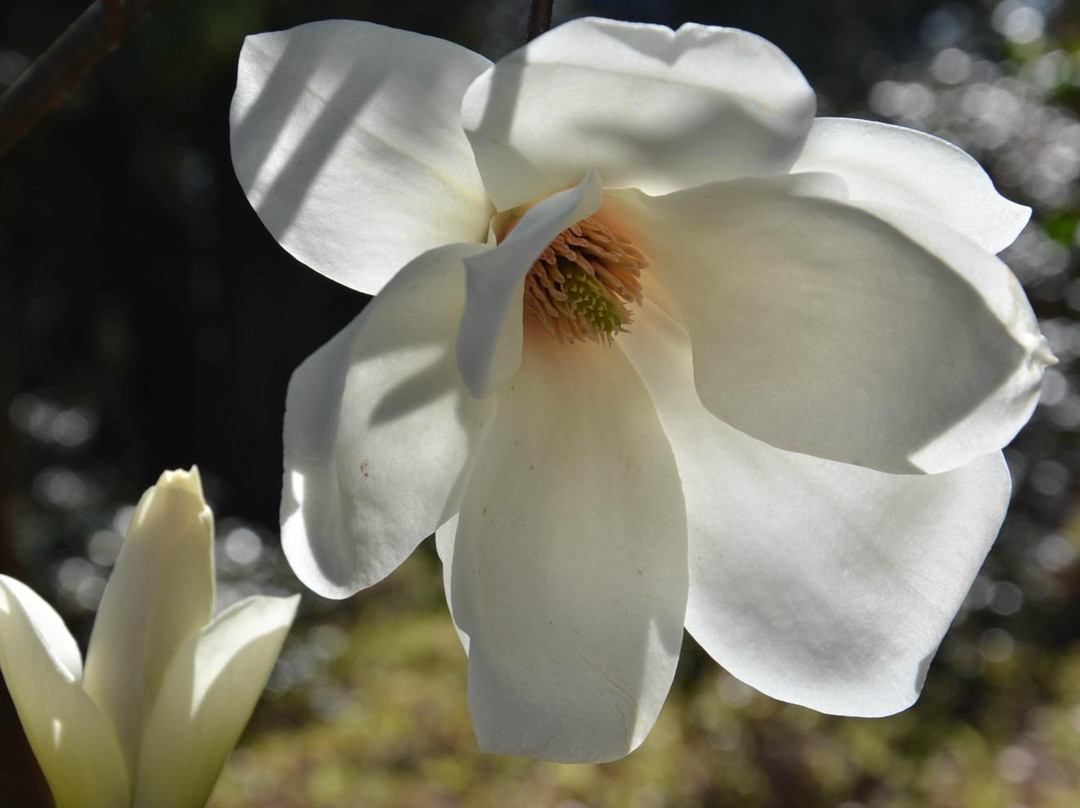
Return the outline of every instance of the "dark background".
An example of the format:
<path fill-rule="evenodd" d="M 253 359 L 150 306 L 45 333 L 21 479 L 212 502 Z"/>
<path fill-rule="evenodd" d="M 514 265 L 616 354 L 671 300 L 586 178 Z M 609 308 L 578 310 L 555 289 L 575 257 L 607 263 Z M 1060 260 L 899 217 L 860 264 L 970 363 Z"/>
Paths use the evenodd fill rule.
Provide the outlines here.
<path fill-rule="evenodd" d="M 222 484 L 218 496 L 241 513 L 273 524 L 280 494 L 280 426 L 284 388 L 294 366 L 348 320 L 361 301 L 290 259 L 262 229 L 233 177 L 228 148 L 228 113 L 239 49 L 245 34 L 334 17 L 363 19 L 443 37 L 496 58 L 520 41 L 525 3 L 336 2 L 168 1 L 81 83 L 65 105 L 42 123 L 0 162 L 0 262 L 5 381 L 10 393 L 47 390 L 58 402 L 86 402 L 96 409 L 100 428 L 78 464 L 103 464 L 129 496 L 164 467 L 198 463 Z M 776 42 L 804 70 L 831 110 L 849 110 L 863 105 L 869 85 L 894 63 L 918 57 L 922 21 L 934 4 L 926 2 L 856 2 L 678 3 L 641 1 L 572 5 L 572 11 L 677 25 L 687 20 L 746 28 Z M 8 0 L 0 13 L 0 47 L 29 57 L 41 52 L 83 8 L 82 4 Z M 29 479 L 34 458 L 21 449 L 14 453 L 18 480 Z M 983 49 L 996 50 L 988 36 Z"/>
<path fill-rule="evenodd" d="M 353 317 L 364 299 L 299 264 L 278 247 L 250 209 L 231 170 L 227 116 L 243 36 L 326 18 L 363 19 L 446 38 L 496 59 L 522 42 L 525 2 L 357 2 L 310 0 L 170 0 L 158 9 L 78 85 L 67 101 L 0 159 L 0 571 L 21 578 L 60 606 L 76 634 L 84 638 L 109 565 L 91 539 L 118 529 L 121 511 L 166 468 L 199 464 L 215 511 L 261 536 L 267 570 L 253 576 L 265 587 L 301 588 L 281 564 L 274 545 L 281 484 L 281 424 L 286 383 L 294 367 Z M 820 95 L 820 113 L 885 118 L 944 133 L 983 159 L 1006 194 L 1037 208 L 1033 228 L 1011 257 L 1063 361 L 1051 398 L 1008 455 L 1018 490 L 1009 523 L 965 612 L 941 680 L 981 682 L 1003 636 L 1048 670 L 1080 637 L 1073 552 L 1074 474 L 1080 467 L 1074 435 L 1080 412 L 1070 381 L 1079 294 L 1071 285 L 1076 272 L 1076 177 L 1050 160 L 1080 106 L 1077 11 L 1054 2 L 1028 2 L 1044 23 L 1043 35 L 1031 40 L 1007 18 L 1021 3 L 882 1 L 629 2 L 555 3 L 556 20 L 588 14 L 677 25 L 686 20 L 745 28 L 774 41 L 800 66 Z M 84 9 L 82 2 L 3 0 L 0 4 L 0 90 Z M 0 748 L 0 794 L 16 794 L 14 805 L 38 804 L 21 736 L 9 710 L 0 717 L 6 748 Z M 992 132 L 994 109 L 967 109 L 959 91 L 977 81 L 1025 99 L 1003 139 Z M 997 75 L 942 81 L 941 52 L 950 47 L 998 70 Z M 1071 66 L 1034 90 L 1002 83 L 1055 51 Z M 977 687 L 941 702 L 968 721 L 987 707 Z M 691 680 L 712 664 L 691 651 L 681 678 Z M 1020 118 L 1047 108 L 1055 114 L 1021 127 Z M 921 108 L 916 85 L 936 98 L 931 112 Z M 331 608 L 308 597 L 305 608 L 322 615 Z M 1023 710 L 1044 697 L 1038 684 Z M 245 570 L 232 569 L 241 595 Z"/>

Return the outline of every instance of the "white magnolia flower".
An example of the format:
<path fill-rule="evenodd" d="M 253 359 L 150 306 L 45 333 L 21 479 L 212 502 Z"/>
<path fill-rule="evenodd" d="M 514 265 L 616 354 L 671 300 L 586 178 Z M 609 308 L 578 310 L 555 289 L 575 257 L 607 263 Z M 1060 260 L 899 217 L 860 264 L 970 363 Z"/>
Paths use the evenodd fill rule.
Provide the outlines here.
<path fill-rule="evenodd" d="M 905 708 L 917 697 L 927 666 L 999 528 L 1011 489 L 1001 452 L 1034 408 L 1049 353 L 1015 277 L 994 254 L 1014 239 L 1030 212 L 1000 197 L 974 160 L 945 142 L 911 130 L 863 121 L 813 118 L 815 97 L 801 74 L 775 46 L 746 32 L 688 24 L 678 29 L 582 18 L 545 34 L 497 63 L 444 41 L 358 22 L 326 21 L 246 40 L 230 122 L 235 170 L 255 210 L 287 251 L 327 276 L 375 297 L 355 321 L 297 369 L 289 389 L 285 427 L 283 546 L 300 579 L 325 596 L 342 597 L 380 581 L 434 530 L 445 567 L 447 598 L 469 656 L 469 700 L 482 748 L 567 761 L 616 759 L 639 744 L 652 726 L 673 678 L 684 627 L 729 672 L 771 696 L 834 713 L 875 717 Z"/>
<path fill-rule="evenodd" d="M 141 497 L 102 600 L 92 632 L 84 668 L 78 646 L 59 616 L 41 597 L 17 580 L 0 575 L 0 667 L 31 745 L 60 808 L 202 808 L 263 689 L 294 616 L 299 598 L 250 597 L 214 616 L 213 519 L 203 497 L 197 468 L 190 471 L 167 472 Z"/>

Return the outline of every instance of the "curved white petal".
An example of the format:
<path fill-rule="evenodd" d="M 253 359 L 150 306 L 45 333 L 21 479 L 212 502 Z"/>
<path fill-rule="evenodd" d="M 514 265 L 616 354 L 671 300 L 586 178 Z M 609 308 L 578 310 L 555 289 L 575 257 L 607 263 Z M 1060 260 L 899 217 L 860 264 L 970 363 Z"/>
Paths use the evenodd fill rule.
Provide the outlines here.
<path fill-rule="evenodd" d="M 938 475 L 893 475 L 778 450 L 741 433 L 712 416 L 694 394 L 689 344 L 683 331 L 654 309 L 619 340 L 649 386 L 672 444 L 683 481 L 690 531 L 690 592 L 686 627 L 709 653 L 732 674 L 771 696 L 837 715 L 881 716 L 906 708 L 917 698 L 927 667 L 996 536 L 1009 501 L 1010 479 L 1000 451 L 984 456 L 955 471 Z"/>
<path fill-rule="evenodd" d="M 127 808 L 131 796 L 125 760 L 110 723 L 81 687 L 78 648 L 57 613 L 33 591 L 17 580 L 0 575 L 0 668 L 32 748 L 51 789 L 58 808 Z"/>
<path fill-rule="evenodd" d="M 962 233 L 990 252 L 997 253 L 1011 244 L 1030 218 L 1030 209 L 1007 200 L 998 193 L 983 168 L 963 150 L 937 137 L 911 129 L 873 121 L 836 118 L 817 118 L 810 130 L 800 157 L 791 169 L 792 173 L 827 172 L 839 175 L 847 183 L 853 202 L 870 201 L 887 203 L 916 210 Z"/>
<path fill-rule="evenodd" d="M 500 386 L 516 372 L 521 363 L 524 280 L 530 268 L 544 250 L 563 230 L 596 212 L 602 203 L 602 182 L 595 171 L 590 170 L 575 187 L 556 193 L 529 209 L 517 225 L 496 248 L 466 259 L 467 277 L 466 300 L 457 341 L 458 367 L 467 386 L 475 396 L 483 396 Z"/>
<path fill-rule="evenodd" d="M 476 400 L 465 390 L 457 369 L 453 346 L 465 301 L 465 259 L 486 248 L 480 245 L 453 245 L 425 254 L 404 268 L 349 326 L 304 362 L 293 375 L 287 394 L 284 434 L 285 475 L 282 508 L 282 543 L 293 570 L 307 586 L 327 597 L 345 597 L 382 579 L 446 518 L 456 512 L 469 465 L 494 408 L 494 400 Z"/>
<path fill-rule="evenodd" d="M 166 669 L 177 649 L 211 619 L 214 601 L 213 516 L 204 500 L 197 468 L 190 471 L 167 471 L 140 499 L 97 613 L 87 653 L 84 688 L 113 723 L 131 769 L 135 769 L 145 719 L 155 699 Z"/>
<path fill-rule="evenodd" d="M 639 744 L 653 724 L 672 681 L 681 643 L 687 583 L 685 511 L 676 467 L 653 406 L 634 370 L 617 350 L 589 344 L 559 345 L 537 326 L 529 325 L 521 371 L 499 394 L 498 414 L 482 447 L 462 505 L 452 549 L 451 606 L 457 626 L 468 635 L 470 711 L 480 746 L 484 751 L 520 754 L 560 761 L 605 761 L 623 756 Z"/>
<path fill-rule="evenodd" d="M 435 541 L 437 553 L 442 565 L 442 575 L 446 599 L 448 606 L 452 606 L 453 600 L 452 588 L 454 547 L 459 517 L 456 513 L 452 518 L 438 528 L 435 533 Z M 466 653 L 469 651 L 469 637 L 457 624 L 456 620 L 454 620 L 455 629 Z M 453 613 L 451 607 L 451 616 L 453 620 Z"/>
<path fill-rule="evenodd" d="M 686 24 L 674 32 L 666 27 L 592 18 L 573 20 L 541 36 L 505 58 L 475 81 L 465 95 L 461 114 L 488 192 L 500 211 L 530 202 L 555 189 L 575 183 L 590 167 L 598 170 L 608 187 L 633 186 L 655 195 L 715 180 L 785 171 L 795 158 L 814 114 L 815 98 L 801 73 L 780 50 L 760 37 L 738 30 Z"/>
<path fill-rule="evenodd" d="M 134 808 L 203 808 L 229 754 L 234 747 L 261 694 L 293 620 L 299 600 L 299 595 L 286 598 L 254 597 L 243 600 L 224 611 L 180 649 L 167 672 L 147 724 L 135 791 Z"/>
<path fill-rule="evenodd" d="M 603 214 L 646 253 L 652 263 L 643 280 L 660 289 L 654 300 L 670 298 L 693 343 L 697 391 L 708 409 L 730 424 L 777 447 L 892 472 L 946 471 L 1005 445 L 1028 419 L 1037 399 L 1045 364 L 1052 360 L 1020 285 L 1001 261 L 961 235 L 926 219 L 898 228 L 915 214 L 892 208 L 888 223 L 869 212 L 817 194 L 835 195 L 827 174 L 800 174 L 793 177 L 719 183 L 654 199 L 632 191 L 607 192 Z"/>
<path fill-rule="evenodd" d="M 968 463 L 988 452 L 1006 446 L 1030 418 L 1040 396 L 1045 369 L 1058 362 L 1041 332 L 1021 285 L 1004 264 L 997 262 L 980 263 L 968 244 L 934 221 L 911 210 L 867 202 L 864 207 L 937 256 L 957 267 L 964 278 L 979 290 L 988 307 L 1000 322 L 1007 324 L 1011 336 L 1023 350 L 1023 357 L 1011 373 L 990 395 L 986 396 L 960 420 L 912 453 L 911 460 L 917 468 L 932 473 L 947 471 Z"/>
<path fill-rule="evenodd" d="M 7 587 L 8 597 L 13 597 L 22 610 L 11 613 L 9 608 L 4 619 L 11 620 L 24 615 L 41 644 L 55 663 L 60 666 L 59 672 L 65 680 L 81 683 L 83 675 L 83 660 L 76 641 L 55 609 L 30 588 L 13 578 L 0 574 L 0 583 Z"/>
<path fill-rule="evenodd" d="M 375 294 L 400 267 L 426 250 L 449 242 L 483 241 L 492 212 L 460 122 L 460 101 L 468 84 L 491 64 L 483 57 L 446 41 L 363 22 L 334 20 L 248 37 L 241 52 L 237 85 L 230 116 L 232 156 L 237 177 L 265 226 L 292 255 L 328 277 L 359 291 Z"/>

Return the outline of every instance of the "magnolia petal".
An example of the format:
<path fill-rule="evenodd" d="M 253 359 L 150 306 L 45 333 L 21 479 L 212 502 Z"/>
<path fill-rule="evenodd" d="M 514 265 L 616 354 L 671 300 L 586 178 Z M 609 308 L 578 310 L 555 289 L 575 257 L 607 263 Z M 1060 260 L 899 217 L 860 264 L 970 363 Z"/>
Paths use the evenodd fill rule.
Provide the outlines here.
<path fill-rule="evenodd" d="M 687 23 L 675 31 L 662 26 L 589 18 L 567 22 L 507 56 L 476 80 L 465 94 L 461 114 L 487 191 L 500 211 L 534 200 L 556 188 L 574 184 L 588 168 L 597 169 L 608 187 L 633 186 L 655 195 L 716 180 L 785 171 L 794 161 L 813 117 L 816 99 L 801 73 L 781 51 L 767 41 L 746 32 Z"/>
<path fill-rule="evenodd" d="M 226 759 L 239 738 L 263 690 L 294 617 L 299 600 L 299 595 L 285 598 L 254 597 L 243 600 L 218 615 L 213 622 L 183 645 L 170 665 L 147 724 L 135 791 L 134 808 L 192 808 L 205 805 Z"/>
<path fill-rule="evenodd" d="M 476 400 L 463 387 L 452 346 L 465 302 L 465 259 L 485 249 L 482 245 L 453 245 L 425 254 L 404 268 L 347 328 L 305 361 L 292 376 L 287 395 L 284 434 L 285 475 L 282 508 L 282 548 L 299 579 L 325 597 L 343 598 L 384 578 L 448 517 L 456 512 L 473 454 L 493 413 L 495 400 Z"/>
<path fill-rule="evenodd" d="M 47 650 L 50 657 L 62 667 L 62 675 L 68 680 L 81 683 L 83 675 L 83 659 L 77 643 L 64 623 L 62 617 L 43 599 L 31 589 L 17 580 L 0 574 L 0 583 L 6 584 L 9 590 L 8 597 L 14 597 L 32 626 L 40 642 Z"/>
<path fill-rule="evenodd" d="M 654 199 L 629 190 L 607 192 L 604 213 L 651 258 L 646 281 L 663 286 L 651 300 L 670 299 L 693 340 L 697 391 L 710 411 L 736 428 L 780 448 L 891 472 L 944 472 L 1004 446 L 1026 422 L 1037 399 L 1045 365 L 1052 360 L 1021 287 L 1004 263 L 961 235 L 926 219 L 898 230 L 913 215 L 896 207 L 884 218 L 826 197 L 837 194 L 827 174 L 800 174 L 793 177 L 719 183 Z"/>
<path fill-rule="evenodd" d="M 452 588 L 454 543 L 459 519 L 456 513 L 452 518 L 438 528 L 435 533 L 435 541 L 437 553 L 442 565 L 442 575 L 446 600 L 449 606 L 453 604 Z M 466 653 L 469 651 L 469 636 L 461 630 L 454 619 L 454 627 Z"/>
<path fill-rule="evenodd" d="M 263 223 L 289 253 L 328 277 L 359 291 L 375 294 L 401 266 L 428 249 L 450 242 L 483 241 L 492 212 L 460 122 L 460 102 L 467 85 L 490 65 L 485 58 L 443 40 L 363 22 L 337 20 L 304 24 L 291 30 L 247 37 L 242 51 L 230 118 L 232 154 L 237 177 Z"/>
<path fill-rule="evenodd" d="M 887 203 L 916 210 L 965 235 L 990 252 L 996 254 L 1013 242 L 1030 218 L 1031 209 L 1002 198 L 979 163 L 961 149 L 937 137 L 911 129 L 872 121 L 835 118 L 818 118 L 814 122 L 800 156 L 791 170 L 795 172 L 827 172 L 839 175 L 847 184 L 853 201 L 870 201 Z"/>
<path fill-rule="evenodd" d="M 58 808 L 128 808 L 130 789 L 125 760 L 110 723 L 82 688 L 80 681 L 81 667 L 77 645 L 58 615 L 43 599 L 19 581 L 0 574 L 0 668 L 32 748 L 51 789 Z"/>
<path fill-rule="evenodd" d="M 457 339 L 458 368 L 472 395 L 480 397 L 499 387 L 516 372 L 521 363 L 524 280 L 530 268 L 547 246 L 565 229 L 596 212 L 602 203 L 602 182 L 595 171 L 590 170 L 576 186 L 548 197 L 528 210 L 517 225 L 496 248 L 466 259 L 467 277 L 466 302 Z"/>
<path fill-rule="evenodd" d="M 1010 270 L 1000 262 L 989 262 L 989 270 L 980 270 L 969 244 L 965 252 L 952 231 L 913 211 L 864 201 L 862 206 L 916 242 L 960 269 L 962 276 L 978 288 L 1000 322 L 1007 323 L 1012 337 L 1023 349 L 1024 355 L 1011 374 L 990 395 L 985 397 L 959 421 L 911 454 L 911 460 L 917 468 L 932 473 L 951 470 L 971 462 L 985 453 L 1006 446 L 1030 418 L 1039 401 L 1045 369 L 1058 362 L 1041 332 L 1022 287 Z M 991 272 L 998 272 L 997 284 L 985 283 L 989 280 Z"/>
<path fill-rule="evenodd" d="M 132 517 L 127 536 L 105 590 L 93 628 L 87 654 L 84 687 L 105 714 L 112 719 L 131 771 L 135 771 L 145 718 L 153 704 L 166 669 L 179 647 L 210 620 L 214 604 L 213 516 L 203 497 L 198 469 L 166 472 L 141 498 Z"/>
<path fill-rule="evenodd" d="M 470 712 L 480 747 L 485 751 L 526 755 L 559 761 L 604 761 L 621 757 L 639 745 L 654 722 L 671 684 L 681 644 L 687 582 L 684 506 L 676 468 L 652 404 L 633 369 L 617 351 L 591 344 L 559 345 L 531 324 L 521 371 L 498 396 L 499 408 L 468 484 L 451 550 L 453 567 L 448 597 L 457 627 L 468 636 Z"/>
<path fill-rule="evenodd" d="M 938 475 L 892 475 L 780 450 L 742 434 L 711 415 L 695 395 L 689 342 L 680 328 L 654 309 L 618 340 L 647 382 L 676 456 L 686 498 L 690 535 L 690 591 L 686 626 L 697 640 L 727 671 L 770 696 L 838 715 L 882 716 L 907 708 L 918 696 L 929 662 L 950 625 L 1000 527 L 1009 501 L 1010 479 L 1000 451 L 982 457 L 955 471 Z"/>

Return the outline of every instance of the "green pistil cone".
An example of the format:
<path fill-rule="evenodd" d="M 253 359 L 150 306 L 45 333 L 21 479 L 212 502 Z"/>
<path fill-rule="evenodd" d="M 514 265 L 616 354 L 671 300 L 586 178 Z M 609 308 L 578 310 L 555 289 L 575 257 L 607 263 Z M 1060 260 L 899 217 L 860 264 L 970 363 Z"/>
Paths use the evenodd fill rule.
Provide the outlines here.
<path fill-rule="evenodd" d="M 622 330 L 623 320 L 621 308 L 608 291 L 602 282 L 576 264 L 559 261 L 559 268 L 566 279 L 562 288 L 567 297 L 567 304 L 575 314 L 583 320 L 596 335 L 605 335 L 611 339 Z"/>

